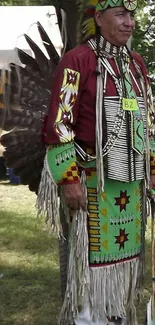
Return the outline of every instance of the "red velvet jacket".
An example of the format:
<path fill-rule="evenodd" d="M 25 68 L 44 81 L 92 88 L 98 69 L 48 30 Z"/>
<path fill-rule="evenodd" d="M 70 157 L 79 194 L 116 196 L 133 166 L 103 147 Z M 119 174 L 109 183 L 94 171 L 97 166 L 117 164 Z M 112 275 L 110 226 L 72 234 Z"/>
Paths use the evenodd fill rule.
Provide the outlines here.
<path fill-rule="evenodd" d="M 51 105 L 50 103 L 48 118 L 46 126 L 46 133 L 45 142 L 48 144 L 57 144 L 61 142 L 59 136 L 54 127 L 58 110 L 60 98 L 59 98 L 62 85 L 64 69 L 68 68 L 80 72 L 80 79 L 78 91 L 77 95 L 76 100 L 72 108 L 73 116 L 73 121 L 68 120 L 68 124 L 74 132 L 76 138 L 82 141 L 86 146 L 90 147 L 94 147 L 95 141 L 95 116 L 96 94 L 96 73 L 97 57 L 87 44 L 84 44 L 77 47 L 70 51 L 63 57 L 58 66 L 56 71 L 55 78 L 53 82 L 52 88 Z M 105 96 L 118 96 L 118 94 L 112 77 L 108 74 L 107 87 Z M 136 53 L 132 53 L 134 59 L 140 67 L 144 76 L 145 82 L 147 77 L 147 72 L 142 58 Z M 116 73 L 118 75 L 117 67 L 113 58 L 108 60 Z M 137 72 L 131 60 L 131 69 L 137 81 Z M 137 95 L 140 95 L 136 86 L 133 81 L 135 90 Z"/>

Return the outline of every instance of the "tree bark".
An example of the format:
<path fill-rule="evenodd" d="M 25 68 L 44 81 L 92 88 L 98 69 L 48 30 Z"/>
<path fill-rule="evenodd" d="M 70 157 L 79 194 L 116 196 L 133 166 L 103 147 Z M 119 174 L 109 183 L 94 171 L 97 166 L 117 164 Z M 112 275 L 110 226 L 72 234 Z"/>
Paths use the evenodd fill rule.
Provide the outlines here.
<path fill-rule="evenodd" d="M 76 0 L 65 0 L 62 6 L 66 13 L 67 18 L 68 34 L 69 41 L 72 47 L 75 47 L 77 42 L 77 28 L 78 12 L 76 2 Z"/>

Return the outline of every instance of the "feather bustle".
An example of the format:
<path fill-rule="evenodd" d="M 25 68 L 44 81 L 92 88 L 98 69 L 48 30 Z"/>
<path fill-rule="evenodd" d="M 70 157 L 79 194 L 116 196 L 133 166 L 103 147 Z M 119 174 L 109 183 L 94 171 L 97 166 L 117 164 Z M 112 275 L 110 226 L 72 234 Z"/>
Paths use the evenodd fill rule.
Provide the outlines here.
<path fill-rule="evenodd" d="M 7 166 L 13 168 L 14 174 L 20 176 L 21 182 L 24 184 L 29 186 L 29 189 L 37 193 L 41 175 L 46 148 L 44 143 L 42 143 L 42 131 L 44 124 L 44 119 L 48 111 L 51 93 L 51 82 L 56 68 L 60 58 L 55 48 L 46 32 L 41 24 L 37 23 L 38 30 L 44 46 L 50 58 L 49 60 L 33 40 L 28 35 L 24 35 L 26 40 L 34 54 L 34 57 L 32 57 L 17 47 L 16 52 L 21 62 L 24 66 L 11 63 L 9 67 L 9 74 L 6 70 L 7 80 L 5 84 L 6 95 L 7 100 L 0 111 L 0 125 L 5 130 L 10 132 L 1 136 L 1 142 L 5 148 L 4 156 Z M 60 18 L 61 10 L 57 11 L 59 28 L 61 29 L 62 19 Z M 66 46 L 68 51 L 71 48 L 71 44 Z"/>

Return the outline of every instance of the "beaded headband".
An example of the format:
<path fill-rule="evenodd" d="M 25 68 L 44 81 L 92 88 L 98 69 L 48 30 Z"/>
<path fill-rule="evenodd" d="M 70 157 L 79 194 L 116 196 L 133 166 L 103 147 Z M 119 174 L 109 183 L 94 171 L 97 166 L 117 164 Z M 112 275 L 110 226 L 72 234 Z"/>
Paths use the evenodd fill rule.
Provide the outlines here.
<path fill-rule="evenodd" d="M 91 2 L 95 4 L 95 2 L 96 2 L 95 9 L 96 7 L 96 11 L 105 10 L 106 10 L 106 9 L 111 7 L 111 8 L 115 7 L 124 6 L 127 10 L 132 11 L 136 9 L 137 5 L 137 0 L 99 0 L 97 1 L 90 1 L 87 3 Z"/>

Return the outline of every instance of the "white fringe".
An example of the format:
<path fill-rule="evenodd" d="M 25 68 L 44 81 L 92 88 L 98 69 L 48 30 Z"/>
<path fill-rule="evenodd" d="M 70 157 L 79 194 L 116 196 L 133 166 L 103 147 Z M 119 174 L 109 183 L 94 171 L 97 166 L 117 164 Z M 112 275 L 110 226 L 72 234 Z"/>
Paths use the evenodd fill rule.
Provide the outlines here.
<path fill-rule="evenodd" d="M 146 160 L 146 188 L 149 189 L 150 183 L 150 149 L 149 134 L 149 130 L 148 121 L 146 120 L 146 146 L 145 151 L 146 149 L 146 156 L 145 154 Z M 148 110 L 147 95 L 146 90 L 141 78 L 141 87 L 142 85 L 144 99 L 145 105 L 146 118 L 147 120 L 148 118 Z"/>
<path fill-rule="evenodd" d="M 83 299 L 85 293 L 90 285 L 89 273 L 88 252 L 89 243 L 88 243 L 87 220 L 87 212 L 80 210 L 75 212 L 72 222 L 71 237 L 71 249 L 70 253 L 68 270 L 67 285 L 65 297 L 64 301 L 59 318 L 58 323 L 60 325 L 64 325 L 68 324 L 70 325 L 74 325 L 74 319 L 78 317 L 79 311 L 79 307 L 82 303 L 82 301 L 79 301 L 79 297 Z M 81 183 L 86 195 L 85 173 L 83 172 L 81 176 Z"/>
<path fill-rule="evenodd" d="M 49 170 L 46 157 L 45 155 L 44 165 L 41 176 L 41 179 L 39 187 L 36 205 L 38 211 L 38 215 L 45 215 L 46 217 L 46 221 L 49 228 L 51 230 L 52 230 L 59 238 L 62 233 L 62 229 L 60 219 L 59 206 L 58 187 L 54 181 L 54 180 Z"/>
<path fill-rule="evenodd" d="M 92 319 L 102 319 L 108 316 L 111 318 L 112 316 L 121 317 L 126 317 L 127 310 L 129 310 L 130 325 L 137 325 L 136 314 L 134 303 L 135 297 L 137 292 L 136 288 L 137 286 L 137 282 L 139 266 L 139 259 L 136 259 L 108 266 L 90 268 L 90 289 L 91 297 L 89 297 L 90 301 L 91 301 Z"/>
<path fill-rule="evenodd" d="M 137 287 L 137 281 L 139 270 L 139 259 L 137 258 L 133 260 L 120 263 L 114 265 L 99 267 L 93 267 L 88 269 L 88 264 L 83 265 L 79 255 L 76 262 L 76 250 L 74 249 L 70 258 L 69 265 L 69 273 L 66 294 L 63 306 L 59 318 L 58 325 L 74 325 L 74 321 L 79 319 L 82 310 L 82 315 L 85 311 L 89 307 L 91 322 L 107 320 L 107 317 L 111 318 L 112 316 L 124 318 L 127 318 L 127 325 L 138 325 L 136 315 L 136 309 L 134 303 L 136 297 L 139 293 Z M 79 299 L 80 291 L 81 287 L 83 289 L 81 293 L 81 299 Z M 81 273 L 79 273 L 79 265 L 80 269 Z"/>
<path fill-rule="evenodd" d="M 102 130 L 103 122 L 102 116 L 103 104 L 103 83 L 102 66 L 100 58 L 98 58 L 98 70 L 99 74 L 97 77 L 97 87 L 96 106 L 96 167 L 98 178 L 98 191 L 101 192 L 101 191 L 104 192 L 104 168 L 103 163 L 102 148 L 103 144 L 102 142 L 103 134 Z"/>
<path fill-rule="evenodd" d="M 99 320 L 114 316 L 119 317 L 126 317 L 127 313 L 129 316 L 129 325 L 137 325 L 136 314 L 136 310 L 134 304 L 135 297 L 138 295 L 138 282 L 140 267 L 140 262 L 139 258 L 132 259 L 128 261 L 118 263 L 106 266 L 96 267 L 89 267 L 89 244 L 87 222 L 88 214 L 82 210 L 75 212 L 73 217 L 71 233 L 71 240 L 70 244 L 71 248 L 69 259 L 67 285 L 64 302 L 58 320 L 58 325 L 75 325 L 74 321 L 78 319 L 82 310 L 87 302 L 91 312 L 91 320 L 93 321 L 97 319 Z M 83 172 L 81 179 L 83 187 L 86 194 L 85 173 Z"/>

